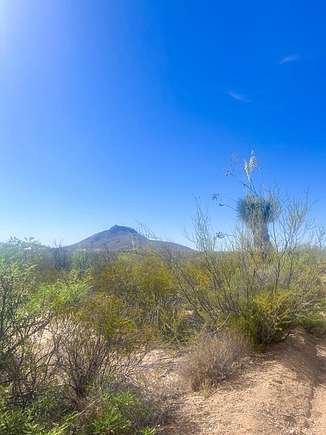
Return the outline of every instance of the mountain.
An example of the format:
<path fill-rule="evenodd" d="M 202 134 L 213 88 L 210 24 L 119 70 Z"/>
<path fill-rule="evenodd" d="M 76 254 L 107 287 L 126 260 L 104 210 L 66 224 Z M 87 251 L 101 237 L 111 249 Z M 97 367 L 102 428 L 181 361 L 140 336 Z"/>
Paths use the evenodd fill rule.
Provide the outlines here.
<path fill-rule="evenodd" d="M 116 225 L 109 229 L 95 234 L 77 243 L 65 247 L 70 250 L 80 250 L 103 251 L 127 251 L 145 248 L 151 248 L 157 250 L 168 250 L 176 252 L 185 253 L 194 251 L 190 248 L 179 244 L 164 241 L 152 240 L 139 233 L 134 229 L 129 227 Z"/>

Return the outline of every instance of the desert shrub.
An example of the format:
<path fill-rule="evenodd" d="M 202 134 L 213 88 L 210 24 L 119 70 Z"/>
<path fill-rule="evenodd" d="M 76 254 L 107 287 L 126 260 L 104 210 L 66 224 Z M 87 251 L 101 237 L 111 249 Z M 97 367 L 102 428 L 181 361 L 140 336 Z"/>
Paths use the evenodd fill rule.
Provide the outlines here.
<path fill-rule="evenodd" d="M 153 434 L 159 406 L 142 396 L 141 387 L 130 391 L 126 388 L 126 382 L 143 357 L 152 334 L 151 329 L 141 317 L 143 311 L 138 302 L 130 304 L 131 297 L 125 301 L 116 294 L 91 290 L 90 273 L 81 260 L 72 272 L 65 271 L 54 284 L 51 279 L 43 283 L 35 267 L 22 259 L 0 261 L 0 386 L 1 390 L 0 405 L 0 434 L 39 434 L 55 435 L 73 433 L 108 433 Z M 101 398 L 94 397 L 94 391 L 101 392 Z M 46 270 L 43 277 L 47 276 Z"/>
<path fill-rule="evenodd" d="M 311 325 L 315 325 L 320 328 L 326 322 L 322 317 L 322 312 L 325 306 L 324 301 L 325 296 L 323 291 L 309 291 L 294 289 L 285 290 L 279 289 L 275 292 L 261 292 L 254 296 L 243 312 L 241 316 L 235 316 L 233 319 L 236 326 L 245 333 L 257 344 L 272 344 L 270 343 L 281 341 L 293 327 L 302 326 L 308 330 Z"/>
<path fill-rule="evenodd" d="M 51 384 L 56 374 L 56 368 L 53 359 L 54 354 L 52 348 L 45 347 L 40 336 L 37 340 L 34 336 L 32 340 L 26 341 L 22 347 L 13 354 L 8 357 L 6 371 L 7 376 L 5 384 L 8 386 L 8 391 L 10 395 L 10 403 L 16 405 L 25 406 L 35 399 L 38 395 L 44 392 Z"/>
<path fill-rule="evenodd" d="M 104 398 L 101 403 L 97 403 L 96 412 L 88 414 L 86 418 L 81 418 L 82 411 L 78 413 L 73 412 L 61 418 L 59 422 L 53 423 L 49 428 L 49 422 L 44 426 L 35 416 L 32 408 L 22 409 L 20 408 L 10 409 L 0 412 L 0 435 L 65 435 L 71 434 L 98 435 L 102 434 L 125 435 L 149 433 L 152 434 L 156 433 L 155 429 L 142 425 L 138 426 L 133 418 L 139 418 L 140 406 L 132 395 L 126 397 L 122 394 Z M 143 408 L 142 412 L 145 412 Z"/>
<path fill-rule="evenodd" d="M 312 322 L 323 322 L 326 302 L 325 288 L 320 270 L 320 265 L 312 251 L 301 245 L 307 239 L 306 224 L 307 205 L 290 202 L 282 211 L 277 224 L 273 223 L 268 250 L 259 251 L 253 234 L 246 227 L 236 232 L 224 242 L 225 251 L 218 251 L 216 234 L 210 230 L 206 216 L 199 212 L 196 224 L 196 238 L 199 252 L 195 257 L 182 262 L 173 258 L 170 264 L 175 273 L 177 282 L 183 295 L 194 315 L 202 324 L 214 329 L 226 324 L 236 327 L 246 334 L 260 347 L 283 339 L 292 328 L 301 325 L 307 325 Z"/>
<path fill-rule="evenodd" d="M 26 408 L 4 406 L 5 401 L 3 397 L 0 406 L 0 435 L 66 435 L 70 434 L 93 435 L 126 435 L 143 434 L 154 435 L 156 431 L 156 403 L 147 401 L 135 393 L 127 390 L 119 392 L 105 392 L 102 389 L 91 391 L 89 396 L 85 399 L 83 408 L 75 410 L 59 395 L 60 389 L 41 396 Z"/>
<path fill-rule="evenodd" d="M 77 293 L 82 293 L 85 289 L 84 283 L 79 282 L 69 283 L 47 286 L 39 286 L 34 279 L 34 267 L 17 263 L 1 262 L 0 267 L 0 298 L 2 303 L 0 313 L 0 384 L 8 387 L 11 402 L 24 406 L 34 399 L 36 395 L 45 390 L 55 374 L 56 369 L 53 359 L 54 354 L 52 345 L 48 339 L 46 329 L 56 314 L 76 302 Z"/>
<path fill-rule="evenodd" d="M 36 240 L 32 237 L 21 240 L 12 236 L 8 241 L 4 243 L 0 243 L 0 258 L 8 263 L 19 263 L 22 265 L 38 265 L 37 269 L 41 269 L 43 267 L 50 267 L 48 251 L 46 247 L 42 245 Z"/>
<path fill-rule="evenodd" d="M 143 333 L 138 331 L 128 314 L 129 308 L 118 298 L 102 294 L 95 294 L 85 300 L 81 306 L 58 318 L 56 323 L 52 328 L 55 352 L 56 364 L 67 388 L 67 392 L 74 405 L 78 407 L 80 402 L 87 397 L 90 388 L 96 384 L 100 385 L 109 378 L 113 383 L 119 378 L 125 378 L 134 367 L 138 365 L 145 349 L 146 337 Z"/>
<path fill-rule="evenodd" d="M 90 421 L 86 426 L 87 433 L 98 435 L 110 433 L 117 435 L 140 434 L 150 430 L 154 433 L 154 427 L 150 427 L 151 423 L 154 405 L 146 402 L 139 398 L 133 393 L 126 391 L 126 392 L 103 394 L 100 401 L 97 406 L 93 411 L 94 415 L 91 416 Z"/>
<path fill-rule="evenodd" d="M 60 270 L 56 267 L 56 263 L 54 255 L 54 250 L 46 246 L 42 245 L 32 237 L 21 240 L 13 237 L 6 242 L 0 244 L 0 259 L 8 263 L 14 263 L 19 264 L 22 266 L 33 266 L 34 270 L 33 274 L 34 276 L 34 281 L 41 283 L 41 282 L 54 283 L 62 274 Z"/>
<path fill-rule="evenodd" d="M 36 296 L 35 283 L 33 272 L 33 267 L 15 263 L 0 262 L 0 297 L 1 301 L 0 320 L 0 384 L 9 386 L 13 401 L 24 401 L 29 399 L 39 387 L 41 383 L 41 376 L 44 380 L 48 358 L 44 353 L 36 358 L 34 337 L 42 331 L 50 320 L 50 314 L 48 310 L 43 310 L 41 302 L 39 306 L 40 310 L 34 309 Z"/>
<path fill-rule="evenodd" d="M 7 410 L 0 413 L 0 435 L 22 435 L 26 434 L 31 435 L 40 435 L 46 433 L 43 427 L 36 422 L 30 412 L 22 409 L 17 409 Z"/>
<path fill-rule="evenodd" d="M 47 391 L 43 392 L 26 406 L 12 406 L 8 392 L 5 388 L 1 390 L 0 410 L 0 435 L 64 435 L 69 433 L 72 426 L 72 422 L 76 415 L 63 398 L 61 389 L 56 386 L 52 386 Z"/>
<path fill-rule="evenodd" d="M 144 385 L 145 384 L 134 380 L 126 382 L 120 382 L 113 385 L 111 381 L 105 382 L 90 389 L 89 393 L 83 402 L 83 408 L 73 412 L 65 417 L 66 424 L 69 429 L 69 433 L 76 433 L 84 435 L 102 434 L 131 435 L 137 434 L 142 435 L 153 435 L 157 433 L 157 429 L 167 418 L 167 410 L 170 408 L 163 399 L 163 391 L 152 390 Z"/>
<path fill-rule="evenodd" d="M 85 275 L 89 270 L 91 266 L 91 262 L 92 258 L 90 254 L 86 251 L 76 251 L 71 254 L 71 266 L 72 270 L 76 271 L 79 277 L 85 276 Z"/>
<path fill-rule="evenodd" d="M 190 382 L 192 389 L 196 391 L 204 387 L 214 387 L 223 380 L 229 377 L 235 370 L 242 358 L 248 353 L 250 348 L 248 340 L 242 335 L 238 333 L 229 331 L 227 332 L 222 332 L 218 335 L 211 335 L 205 334 L 198 337 L 191 348 L 185 360 L 182 365 L 181 370 L 183 377 Z"/>
<path fill-rule="evenodd" d="M 240 182 L 245 191 L 244 196 L 237 201 L 236 211 L 242 225 L 231 234 L 215 233 L 208 217 L 199 207 L 195 218 L 194 241 L 198 250 L 198 254 L 189 260 L 182 261 L 171 257 L 170 266 L 174 271 L 180 290 L 196 318 L 205 326 L 217 328 L 227 324 L 240 330 L 247 335 L 260 347 L 283 339 L 293 327 L 315 323 L 323 323 L 326 306 L 326 296 L 322 273 L 323 268 L 322 241 L 325 231 L 315 231 L 307 222 L 310 201 L 281 200 L 277 194 L 258 190 L 253 180 L 253 173 L 257 166 L 256 155 L 252 153 L 249 160 L 244 163 L 244 177 L 240 178 Z M 224 202 L 218 202 L 219 206 L 224 206 Z"/>
<path fill-rule="evenodd" d="M 0 263 L 0 297 L 1 301 L 0 322 L 0 368 L 5 362 L 7 355 L 14 351 L 23 343 L 25 339 L 41 329 L 42 329 L 47 319 L 35 317 L 26 309 L 32 298 L 34 291 L 34 284 L 33 267 L 29 266 L 25 266 L 15 263 L 9 263 L 2 261 Z"/>
<path fill-rule="evenodd" d="M 30 409 L 15 407 L 8 406 L 8 399 L 11 397 L 7 388 L 2 387 L 0 390 L 0 435 L 19 435 L 24 434 L 39 435 L 44 433 L 44 428 L 34 420 L 33 415 Z"/>
<path fill-rule="evenodd" d="M 145 326 L 140 329 L 136 322 L 136 308 L 130 307 L 116 296 L 90 292 L 88 275 L 84 274 L 81 280 L 78 271 L 66 274 L 54 284 L 39 285 L 34 278 L 34 267 L 15 262 L 0 264 L 0 293 L 2 304 L 0 328 L 0 379 L 1 383 L 0 414 L 0 434 L 39 434 L 55 435 L 73 433 L 118 433 L 154 433 L 151 426 L 146 426 L 152 419 L 153 404 L 144 400 L 138 395 L 121 389 L 132 372 L 138 365 L 145 351 L 148 339 Z M 99 400 L 93 391 L 103 391 L 104 385 L 106 389 Z"/>
<path fill-rule="evenodd" d="M 172 343 L 182 342 L 189 334 L 190 326 L 183 306 L 183 302 L 170 269 L 162 257 L 150 251 L 144 251 L 140 253 L 123 254 L 109 261 L 103 269 L 94 278 L 94 287 L 99 291 L 104 291 L 109 294 L 122 298 L 128 305 L 134 309 L 134 320 L 139 327 L 151 328 L 153 338 Z"/>

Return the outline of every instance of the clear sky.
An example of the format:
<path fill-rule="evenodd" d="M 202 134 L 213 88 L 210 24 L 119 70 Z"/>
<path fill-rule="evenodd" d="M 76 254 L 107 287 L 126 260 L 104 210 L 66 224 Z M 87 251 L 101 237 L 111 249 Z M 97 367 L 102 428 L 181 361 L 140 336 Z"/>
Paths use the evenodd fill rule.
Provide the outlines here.
<path fill-rule="evenodd" d="M 325 181 L 326 177 L 326 6 L 324 1 L 306 1 L 126 0 L 0 0 L 0 192 L 1 204 L 0 241 L 11 236 L 34 236 L 47 244 L 55 240 L 70 243 L 116 224 L 135 226 L 141 221 L 162 237 L 184 242 L 184 228 L 190 228 L 196 197 L 209 204 L 218 230 L 227 230 L 232 220 L 231 212 L 214 207 L 209 198 L 212 193 L 220 192 L 228 198 L 238 198 L 238 186 L 224 175 L 232 152 L 244 159 L 254 147 L 262 167 L 266 183 L 280 186 L 292 195 L 299 195 L 308 188 L 316 202 L 313 212 L 321 222 L 326 223 Z"/>

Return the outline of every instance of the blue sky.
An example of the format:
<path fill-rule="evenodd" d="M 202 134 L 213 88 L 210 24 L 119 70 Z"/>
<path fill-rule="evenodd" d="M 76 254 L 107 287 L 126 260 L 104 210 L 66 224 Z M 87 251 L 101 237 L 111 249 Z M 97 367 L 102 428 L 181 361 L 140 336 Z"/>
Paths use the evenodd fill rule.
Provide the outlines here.
<path fill-rule="evenodd" d="M 232 200 L 241 194 L 237 184 L 223 175 L 233 153 L 245 158 L 254 148 L 260 162 L 265 183 L 271 186 L 277 185 L 292 195 L 301 195 L 308 188 L 315 202 L 313 216 L 326 224 L 326 202 L 324 184 L 326 169 L 326 35 L 324 2 L 288 1 L 263 2 L 259 1 L 130 0 L 0 0 L 0 187 L 1 209 L 0 241 L 11 236 L 33 236 L 48 244 L 55 240 L 70 243 L 116 224 L 136 226 L 139 221 L 164 238 L 185 242 L 184 229 L 190 229 L 196 197 L 209 207 L 217 229 L 228 231 L 233 221 L 231 211 L 216 208 L 210 200 L 211 193 L 219 192 Z"/>

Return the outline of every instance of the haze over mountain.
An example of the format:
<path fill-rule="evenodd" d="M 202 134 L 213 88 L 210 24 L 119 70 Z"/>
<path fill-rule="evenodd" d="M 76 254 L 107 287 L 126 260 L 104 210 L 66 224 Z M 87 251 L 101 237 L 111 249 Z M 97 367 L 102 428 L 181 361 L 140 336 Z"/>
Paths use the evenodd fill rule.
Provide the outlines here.
<path fill-rule="evenodd" d="M 177 252 L 191 252 L 192 249 L 183 245 L 171 242 L 155 240 L 149 239 L 132 228 L 125 226 L 115 225 L 109 229 L 95 234 L 81 241 L 66 247 L 68 249 L 72 250 L 111 251 L 128 251 L 137 249 L 150 247 L 159 250 L 168 249 Z"/>

